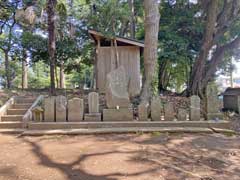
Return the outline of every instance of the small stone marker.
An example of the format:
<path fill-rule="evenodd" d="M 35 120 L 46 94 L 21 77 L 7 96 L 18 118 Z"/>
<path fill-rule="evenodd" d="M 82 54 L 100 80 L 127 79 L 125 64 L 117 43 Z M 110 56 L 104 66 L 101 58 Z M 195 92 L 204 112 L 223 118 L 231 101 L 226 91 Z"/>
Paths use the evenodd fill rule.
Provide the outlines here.
<path fill-rule="evenodd" d="M 88 98 L 88 109 L 89 113 L 85 114 L 84 119 L 84 121 L 101 121 L 101 113 L 99 113 L 99 97 L 98 93 L 94 92 L 90 92 L 92 93 L 89 93 Z"/>
<path fill-rule="evenodd" d="M 107 74 L 106 91 L 106 99 L 107 107 L 109 108 L 113 108 L 113 109 L 117 107 L 122 108 L 129 108 L 130 104 L 130 102 L 128 90 L 128 82 L 124 67 L 122 66 L 120 66 L 120 67 L 114 70 Z"/>
<path fill-rule="evenodd" d="M 157 97 L 153 97 L 152 101 L 151 102 L 151 117 L 152 121 L 159 121 L 161 120 L 162 112 L 162 102 L 159 96 Z"/>
<path fill-rule="evenodd" d="M 81 121 L 83 120 L 84 108 L 84 100 L 79 98 L 73 98 L 68 101 L 68 121 L 71 122 L 76 122 Z"/>
<path fill-rule="evenodd" d="M 180 108 L 179 107 L 177 117 L 178 121 L 187 121 L 188 117 L 188 113 L 186 109 Z"/>
<path fill-rule="evenodd" d="M 51 97 L 46 97 L 44 100 L 44 121 L 49 122 L 54 122 L 55 120 L 55 97 L 53 96 L 49 96 Z"/>
<path fill-rule="evenodd" d="M 99 113 L 99 97 L 98 93 L 94 92 L 90 92 L 92 93 L 89 93 L 88 98 L 89 114 L 94 113 Z"/>
<path fill-rule="evenodd" d="M 132 121 L 133 119 L 133 109 L 131 108 L 122 108 L 118 109 L 104 109 L 103 112 L 103 121 Z"/>
<path fill-rule="evenodd" d="M 193 121 L 199 121 L 200 119 L 200 98 L 198 96 L 194 95 L 190 97 L 190 120 Z"/>
<path fill-rule="evenodd" d="M 56 122 L 66 122 L 66 112 L 67 100 L 65 96 L 57 96 L 56 99 Z"/>
<path fill-rule="evenodd" d="M 42 122 L 43 120 L 43 114 L 44 110 L 39 106 L 34 107 L 31 111 L 32 111 L 33 118 L 33 121 L 38 122 Z"/>
<path fill-rule="evenodd" d="M 167 121 L 173 121 L 175 119 L 175 115 L 174 106 L 172 102 L 166 102 L 166 104 L 164 106 L 164 119 Z"/>
<path fill-rule="evenodd" d="M 223 114 L 221 113 L 219 109 L 220 105 L 220 104 L 217 93 L 217 86 L 213 83 L 209 83 L 207 87 L 207 120 L 214 120 L 221 119 L 223 118 Z"/>
<path fill-rule="evenodd" d="M 147 121 L 148 119 L 148 112 L 149 104 L 147 103 L 142 103 L 138 105 L 138 115 L 139 121 Z"/>

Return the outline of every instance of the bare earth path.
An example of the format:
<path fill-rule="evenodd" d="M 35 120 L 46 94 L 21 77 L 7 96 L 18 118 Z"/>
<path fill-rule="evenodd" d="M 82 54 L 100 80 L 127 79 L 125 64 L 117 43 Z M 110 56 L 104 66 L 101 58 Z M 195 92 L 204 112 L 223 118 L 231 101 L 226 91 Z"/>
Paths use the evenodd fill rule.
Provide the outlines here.
<path fill-rule="evenodd" d="M 230 137 L 218 134 L 213 135 L 203 134 L 177 134 L 173 135 L 161 134 L 145 134 L 141 135 L 137 134 L 129 134 L 121 135 L 110 134 L 106 135 L 68 136 L 21 137 L 6 135 L 0 135 L 0 180 L 28 180 L 63 180 L 67 179 L 86 180 L 166 180 L 184 179 L 193 180 L 240 180 L 240 137 L 234 136 Z"/>

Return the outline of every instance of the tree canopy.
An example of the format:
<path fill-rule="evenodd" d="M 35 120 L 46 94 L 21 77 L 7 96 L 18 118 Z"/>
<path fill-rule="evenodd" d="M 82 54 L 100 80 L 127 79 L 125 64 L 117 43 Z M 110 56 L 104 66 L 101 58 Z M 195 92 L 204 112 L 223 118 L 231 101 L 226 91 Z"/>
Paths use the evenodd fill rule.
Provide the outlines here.
<path fill-rule="evenodd" d="M 95 0 L 91 1 L 85 0 L 42 0 L 38 1 L 20 0 L 6 0 L 0 2 L 0 66 L 1 86 L 8 88 L 21 87 L 24 83 L 20 82 L 27 79 L 29 88 L 45 88 L 50 87 L 50 78 L 52 87 L 65 88 L 72 88 L 88 84 L 91 89 L 93 85 L 94 70 L 94 46 L 88 34 L 88 29 L 94 29 L 109 37 L 122 36 L 128 38 L 133 38 L 144 41 L 147 37 L 146 32 L 146 21 L 143 0 Z M 196 1 L 186 0 L 163 0 L 157 5 L 160 15 L 159 28 L 157 40 L 157 57 L 155 83 L 150 84 L 160 93 L 167 91 L 173 91 L 187 95 L 196 94 L 203 96 L 207 83 L 215 79 L 217 74 L 222 73 L 227 74 L 234 69 L 232 62 L 233 58 L 237 59 L 239 55 L 240 33 L 240 2 L 236 0 L 200 0 Z M 141 62 L 142 73 L 147 71 L 146 63 Z"/>

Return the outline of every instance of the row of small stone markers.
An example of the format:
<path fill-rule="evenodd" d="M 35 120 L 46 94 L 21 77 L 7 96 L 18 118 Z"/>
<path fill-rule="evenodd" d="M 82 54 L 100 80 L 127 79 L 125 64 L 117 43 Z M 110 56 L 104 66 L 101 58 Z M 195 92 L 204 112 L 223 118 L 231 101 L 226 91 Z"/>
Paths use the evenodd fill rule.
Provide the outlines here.
<path fill-rule="evenodd" d="M 88 112 L 84 114 L 84 100 L 79 98 L 74 98 L 67 101 L 66 96 L 49 97 L 45 98 L 44 103 L 44 121 L 49 122 L 63 122 L 70 121 L 68 122 L 89 121 L 101 121 L 102 117 L 99 111 L 99 95 L 95 92 L 91 92 L 88 96 Z M 160 97 L 154 97 L 151 102 L 151 105 L 142 103 L 143 104 L 138 105 L 138 121 L 149 121 L 149 114 L 152 121 L 159 121 L 163 120 L 168 121 L 174 120 L 183 121 L 189 120 L 194 121 L 199 121 L 201 117 L 200 114 L 200 98 L 197 96 L 190 96 L 190 112 L 183 108 L 178 108 L 177 113 L 175 113 L 174 106 L 172 102 L 168 102 L 163 105 L 162 101 Z M 124 103 L 117 107 L 109 105 L 107 109 L 103 109 L 103 121 L 129 121 L 133 120 L 133 108 L 129 105 L 125 107 Z M 210 110 L 208 113 L 208 120 L 212 120 L 216 118 L 221 118 L 219 110 L 212 104 L 217 102 L 212 99 L 212 101 L 208 101 L 208 106 Z M 177 119 L 175 115 L 175 114 L 177 114 Z M 215 111 L 212 110 L 215 109 Z"/>
<path fill-rule="evenodd" d="M 151 120 L 154 121 L 162 121 L 160 120 L 170 121 L 174 120 L 183 121 L 189 120 L 194 121 L 199 121 L 200 119 L 200 98 L 197 96 L 192 96 L 190 99 L 190 115 L 187 110 L 183 108 L 179 108 L 177 111 L 177 118 L 176 120 L 174 106 L 172 102 L 166 102 L 164 106 L 160 97 L 154 97 L 151 102 L 150 108 Z M 138 117 L 139 121 L 147 121 L 149 116 L 149 104 L 143 103 L 138 106 Z"/>
<path fill-rule="evenodd" d="M 84 100 L 79 98 L 74 98 L 67 101 L 67 98 L 64 96 L 54 96 L 48 97 L 44 99 L 44 121 L 47 122 L 55 122 L 53 121 L 60 122 L 65 122 L 67 121 L 72 122 L 76 122 L 81 121 L 84 119 L 86 121 L 101 121 L 101 113 L 99 113 L 99 97 L 98 93 L 94 92 L 90 92 L 88 96 L 88 113 L 84 114 Z"/>
<path fill-rule="evenodd" d="M 74 98 L 67 101 L 66 96 L 48 97 L 44 99 L 44 122 L 63 122 L 70 121 L 68 122 L 90 121 L 101 121 L 101 114 L 99 111 L 99 95 L 95 92 L 91 92 L 88 96 L 88 113 L 84 113 L 84 100 L 79 98 Z M 160 97 L 153 97 L 151 104 L 149 109 L 149 104 L 143 104 L 143 103 L 138 106 L 138 121 L 149 121 L 149 111 L 150 109 L 151 120 L 154 121 L 159 121 L 163 120 L 170 121 L 176 119 L 174 107 L 172 102 L 167 102 L 164 106 Z M 113 102 L 112 106 L 108 104 L 108 108 L 103 110 L 103 121 L 129 121 L 133 120 L 133 108 L 129 104 L 126 106 L 122 104 L 117 108 L 115 107 Z M 190 114 L 189 116 L 188 111 L 182 108 L 179 108 L 177 114 L 177 120 L 182 121 L 188 120 L 195 121 L 200 121 L 200 98 L 197 96 L 192 96 L 190 99 Z"/>

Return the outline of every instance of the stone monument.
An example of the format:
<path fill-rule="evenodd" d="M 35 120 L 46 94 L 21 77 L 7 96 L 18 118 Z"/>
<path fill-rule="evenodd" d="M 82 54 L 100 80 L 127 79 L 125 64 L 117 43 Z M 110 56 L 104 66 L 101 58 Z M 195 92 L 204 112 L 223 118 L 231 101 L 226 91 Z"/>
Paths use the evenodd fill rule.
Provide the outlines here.
<path fill-rule="evenodd" d="M 155 97 L 153 97 L 151 103 L 151 117 L 152 121 L 160 121 L 161 119 L 163 107 L 162 106 L 162 102 L 159 96 Z"/>
<path fill-rule="evenodd" d="M 173 121 L 175 119 L 175 115 L 174 106 L 172 102 L 166 102 L 164 106 L 164 120 L 169 121 Z"/>
<path fill-rule="evenodd" d="M 218 98 L 217 91 L 218 93 L 217 88 L 217 86 L 213 83 L 209 83 L 207 87 L 207 102 L 206 106 L 207 112 L 207 120 L 218 120 L 223 119 L 223 115 L 220 111 L 219 106 L 220 108 L 220 102 Z"/>
<path fill-rule="evenodd" d="M 67 98 L 64 96 L 57 96 L 56 99 L 56 122 L 66 122 L 66 114 L 67 106 L 66 108 L 67 104 Z"/>
<path fill-rule="evenodd" d="M 148 112 L 149 104 L 147 103 L 140 103 L 138 106 L 138 115 L 139 121 L 147 121 L 148 119 Z"/>
<path fill-rule="evenodd" d="M 128 90 L 128 84 L 129 80 L 127 78 L 124 67 L 122 66 L 121 66 L 107 74 L 106 91 L 106 101 L 108 109 L 104 109 L 103 112 L 103 121 L 129 121 L 133 120 L 133 110 L 131 105 L 130 102 Z"/>
<path fill-rule="evenodd" d="M 200 98 L 198 96 L 194 95 L 190 97 L 190 120 L 193 121 L 199 121 L 200 119 L 200 106 L 201 108 L 200 103 Z"/>
<path fill-rule="evenodd" d="M 101 121 L 101 113 L 99 113 L 99 94 L 95 92 L 92 92 L 88 94 L 88 113 L 86 113 L 84 117 L 84 121 Z"/>
<path fill-rule="evenodd" d="M 44 121 L 47 122 L 54 122 L 55 120 L 55 98 L 54 96 L 51 96 L 44 98 Z"/>
<path fill-rule="evenodd" d="M 84 110 L 84 100 L 79 98 L 73 98 L 68 101 L 68 121 L 71 122 L 78 122 L 83 120 Z"/>
<path fill-rule="evenodd" d="M 187 110 L 183 108 L 179 108 L 178 110 L 177 117 L 178 121 L 187 121 L 188 115 L 188 114 Z"/>

